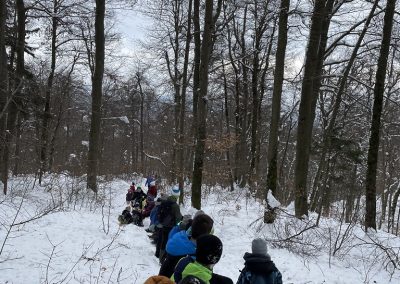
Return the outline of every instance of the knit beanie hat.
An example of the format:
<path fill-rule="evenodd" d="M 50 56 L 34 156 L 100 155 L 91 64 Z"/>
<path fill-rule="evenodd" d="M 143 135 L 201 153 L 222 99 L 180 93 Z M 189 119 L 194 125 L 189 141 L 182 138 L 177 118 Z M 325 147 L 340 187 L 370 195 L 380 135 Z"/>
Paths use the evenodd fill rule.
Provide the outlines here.
<path fill-rule="evenodd" d="M 179 197 L 180 195 L 180 190 L 178 186 L 174 186 L 171 190 L 172 197 L 173 196 L 175 196 Z"/>
<path fill-rule="evenodd" d="M 199 210 L 194 214 L 194 218 L 198 216 L 199 215 L 205 214 L 205 212 L 204 211 L 200 209 L 201 210 Z"/>
<path fill-rule="evenodd" d="M 263 255 L 267 255 L 267 245 L 266 241 L 260 238 L 259 238 L 252 240 L 252 253 L 255 254 Z"/>
<path fill-rule="evenodd" d="M 217 237 L 213 235 L 201 235 L 197 240 L 196 257 L 196 261 L 204 265 L 209 265 L 216 264 L 220 259 L 222 254 L 223 246 L 221 240 Z"/>

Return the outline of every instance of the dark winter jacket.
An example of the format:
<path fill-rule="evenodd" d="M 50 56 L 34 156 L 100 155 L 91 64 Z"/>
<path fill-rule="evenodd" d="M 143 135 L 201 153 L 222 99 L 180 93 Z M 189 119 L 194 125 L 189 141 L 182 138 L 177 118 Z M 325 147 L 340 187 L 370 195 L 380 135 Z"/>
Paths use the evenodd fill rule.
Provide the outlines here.
<path fill-rule="evenodd" d="M 185 231 L 182 231 L 175 234 L 172 238 L 168 240 L 166 247 L 167 254 L 164 261 L 161 266 L 159 273 L 159 275 L 170 277 L 172 276 L 175 268 L 180 259 L 188 255 L 194 256 L 196 252 L 196 245 L 189 238 Z"/>
<path fill-rule="evenodd" d="M 169 228 L 173 228 L 182 218 L 179 205 L 176 202 L 176 197 L 172 196 L 169 196 L 166 200 L 161 203 L 158 216 L 160 224 L 164 227 Z"/>
<path fill-rule="evenodd" d="M 270 255 L 262 255 L 249 253 L 245 253 L 244 258 L 245 262 L 245 266 L 241 273 L 237 282 L 237 284 L 282 284 L 282 276 L 271 259 Z"/>

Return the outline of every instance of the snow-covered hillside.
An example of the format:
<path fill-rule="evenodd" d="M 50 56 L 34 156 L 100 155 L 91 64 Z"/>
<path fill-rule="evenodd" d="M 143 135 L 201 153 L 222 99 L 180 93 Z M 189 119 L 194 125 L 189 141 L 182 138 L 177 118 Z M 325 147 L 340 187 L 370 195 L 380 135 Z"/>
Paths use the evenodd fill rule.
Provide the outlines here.
<path fill-rule="evenodd" d="M 36 186 L 32 177 L 21 177 L 11 180 L 12 188 L 9 195 L 0 199 L 0 243 L 1 247 L 0 264 L 0 283 L 143 283 L 148 276 L 157 274 L 159 269 L 158 261 L 154 256 L 155 249 L 143 228 L 130 225 L 119 227 L 117 218 L 125 206 L 125 194 L 129 186 L 130 180 L 102 181 L 97 203 L 93 201 L 92 194 L 84 189 L 84 181 L 61 176 L 49 176 L 45 181 L 43 187 Z M 222 259 L 214 268 L 217 273 L 228 276 L 235 282 L 243 265 L 242 255 L 249 250 L 252 239 L 257 235 L 269 239 L 269 252 L 283 276 L 284 283 L 400 283 L 400 272 L 392 266 L 398 263 L 398 259 L 391 259 L 399 256 L 400 239 L 383 232 L 367 235 L 357 226 L 342 225 L 341 230 L 342 234 L 338 235 L 340 224 L 336 221 L 329 219 L 322 219 L 319 228 L 313 227 L 315 216 L 311 216 L 309 221 L 299 221 L 290 216 L 292 211 L 290 207 L 280 211 L 277 222 L 272 225 L 263 225 L 259 220 L 263 214 L 261 205 L 257 202 L 244 190 L 238 190 L 232 193 L 217 187 L 205 188 L 205 196 L 203 200 L 203 210 L 215 219 L 215 234 L 223 240 L 224 248 Z M 181 209 L 183 213 L 195 213 L 195 209 L 189 207 L 189 195 Z M 304 231 L 301 237 L 296 236 L 297 232 Z M 339 248 L 333 255 L 333 249 Z M 145 228 L 149 221 L 145 220 Z M 390 247 L 387 251 L 381 249 Z M 29 220 L 27 223 L 17 224 Z"/>

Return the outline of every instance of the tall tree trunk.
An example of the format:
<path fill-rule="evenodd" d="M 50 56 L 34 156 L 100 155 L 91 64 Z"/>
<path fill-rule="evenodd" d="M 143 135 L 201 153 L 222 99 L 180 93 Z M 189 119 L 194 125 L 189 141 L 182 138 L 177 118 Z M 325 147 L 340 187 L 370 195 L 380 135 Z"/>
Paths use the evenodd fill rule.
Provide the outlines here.
<path fill-rule="evenodd" d="M 13 176 L 17 176 L 19 173 L 19 167 L 21 159 L 20 155 L 21 153 L 21 144 L 20 140 L 22 132 L 22 116 L 20 111 L 18 114 L 18 116 L 15 134 L 16 139 L 15 146 L 14 156 L 15 158 L 14 167 L 12 171 L 13 172 Z"/>
<path fill-rule="evenodd" d="M 224 62 L 222 62 L 223 73 L 224 87 L 224 107 L 226 126 L 226 132 L 228 139 L 231 139 L 230 124 L 229 114 L 228 97 L 228 89 L 225 69 Z M 228 166 L 228 172 L 230 188 L 231 191 L 234 191 L 234 177 L 232 169 L 232 164 L 230 152 L 230 147 L 228 147 L 226 151 L 226 155 Z"/>
<path fill-rule="evenodd" d="M 18 115 L 18 103 L 21 99 L 21 91 L 23 82 L 24 72 L 24 61 L 25 39 L 25 6 L 23 0 L 16 0 L 17 18 L 17 34 L 16 51 L 17 55 L 16 70 L 16 74 L 15 79 L 14 88 L 11 93 L 9 98 L 10 102 L 7 109 L 7 117 L 5 139 L 5 145 L 2 159 L 5 180 L 3 181 L 4 185 L 3 191 L 5 195 L 7 192 L 7 183 L 9 167 L 9 156 L 11 151 L 12 141 L 15 131 L 15 125 Z"/>
<path fill-rule="evenodd" d="M 213 0 L 206 0 L 205 5 L 204 31 L 201 49 L 201 55 L 199 75 L 199 86 L 200 88 L 198 106 L 198 120 L 194 161 L 194 165 L 192 181 L 192 193 L 191 202 L 193 207 L 197 209 L 201 209 L 201 190 L 204 159 L 206 134 L 207 103 L 208 75 L 209 64 L 212 48 L 212 36 L 214 27 L 213 16 Z"/>
<path fill-rule="evenodd" d="M 7 184 L 6 186 L 8 175 L 6 170 L 4 167 L 3 158 L 5 147 L 5 135 L 6 111 L 8 96 L 8 77 L 7 56 L 5 44 L 6 24 L 7 13 L 6 0 L 0 0 L 0 164 L 1 181 L 3 182 L 3 191 L 5 195 L 7 192 Z"/>
<path fill-rule="evenodd" d="M 188 19 L 186 36 L 185 53 L 184 64 L 183 68 L 181 88 L 181 101 L 179 131 L 179 138 L 178 142 L 179 146 L 178 151 L 178 166 L 179 170 L 178 179 L 179 188 L 181 193 L 179 201 L 182 205 L 183 201 L 183 193 L 185 173 L 185 163 L 184 159 L 185 141 L 185 125 L 186 103 L 186 93 L 188 82 L 188 71 L 190 51 L 190 45 L 192 37 L 191 31 L 192 17 L 192 9 L 193 1 L 189 0 L 188 6 L 187 21 Z"/>
<path fill-rule="evenodd" d="M 240 64 L 240 68 L 242 72 L 242 88 L 240 94 L 243 95 L 243 99 L 239 109 L 240 121 L 239 130 L 240 128 L 239 143 L 239 151 L 237 154 L 239 157 L 237 166 L 238 168 L 238 175 L 240 188 L 246 186 L 248 179 L 248 158 L 247 140 L 248 118 L 249 85 L 248 72 L 249 70 L 247 56 L 246 39 L 245 35 L 247 28 L 247 16 L 248 6 L 246 4 L 243 19 L 243 27 L 242 31 L 240 35 L 241 57 Z"/>
<path fill-rule="evenodd" d="M 95 31 L 95 68 L 92 80 L 92 107 L 91 124 L 89 138 L 89 145 L 87 169 L 87 187 L 97 193 L 98 188 L 97 186 L 98 164 L 100 152 L 101 113 L 102 97 L 102 87 L 104 70 L 105 48 L 105 34 L 104 29 L 105 7 L 105 0 L 96 0 Z"/>
<path fill-rule="evenodd" d="M 345 89 L 349 75 L 355 60 L 357 57 L 358 51 L 362 43 L 371 21 L 374 16 L 375 11 L 380 0 L 375 0 L 374 4 L 365 22 L 364 27 L 359 37 L 355 46 L 345 69 L 342 77 L 339 82 L 339 85 L 332 112 L 331 118 L 329 122 L 328 126 L 324 133 L 323 144 L 320 160 L 318 172 L 315 183 L 315 187 L 314 191 L 315 197 L 311 199 L 313 202 L 312 211 L 316 206 L 316 202 L 319 197 L 319 184 L 320 176 L 325 172 L 326 164 L 326 158 L 327 154 L 331 147 L 333 132 L 336 122 Z"/>
<path fill-rule="evenodd" d="M 137 73 L 137 81 L 139 89 L 140 101 L 140 147 L 141 171 L 143 174 L 145 171 L 145 161 L 144 142 L 144 93 L 142 87 L 141 78 L 141 74 Z"/>
<path fill-rule="evenodd" d="M 288 12 L 290 5 L 290 0 L 281 0 L 279 19 L 279 28 L 277 50 L 275 60 L 275 69 L 273 90 L 272 99 L 272 110 L 271 123 L 268 144 L 268 167 L 267 176 L 266 199 L 268 203 L 267 197 L 268 191 L 271 190 L 274 195 L 276 194 L 278 173 L 277 169 L 278 151 L 278 147 L 279 143 L 278 138 L 281 104 L 281 97 L 284 78 L 285 57 L 287 42 L 287 35 L 288 29 L 287 25 L 288 21 Z"/>
<path fill-rule="evenodd" d="M 58 19 L 57 15 L 58 11 L 58 1 L 54 1 L 53 6 L 52 27 L 51 50 L 51 61 L 50 72 L 47 80 L 47 84 L 45 98 L 45 106 L 43 114 L 41 139 L 40 160 L 39 184 L 41 184 L 43 174 L 48 170 L 48 158 L 49 130 L 49 126 L 51 118 L 51 111 L 50 107 L 52 90 L 56 63 L 57 41 L 57 37 Z"/>
<path fill-rule="evenodd" d="M 255 33 L 254 44 L 254 52 L 252 66 L 252 78 L 251 82 L 252 86 L 252 90 L 251 131 L 250 163 L 249 173 L 248 174 L 250 183 L 257 181 L 256 165 L 257 155 L 259 136 L 259 107 L 262 95 L 259 89 L 260 74 L 260 60 L 261 44 L 262 38 L 268 25 L 266 24 L 267 20 L 267 12 L 264 10 L 264 14 L 259 17 L 258 12 L 258 1 L 255 1 L 254 18 L 255 23 L 254 27 Z M 268 1 L 264 7 L 266 11 L 268 7 Z"/>
<path fill-rule="evenodd" d="M 376 182 L 377 166 L 379 146 L 381 119 L 385 84 L 386 70 L 390 46 L 396 0 L 388 0 L 385 13 L 383 31 L 380 53 L 378 61 L 374 91 L 374 99 L 372 119 L 370 133 L 368 156 L 366 178 L 366 204 L 365 227 L 366 232 L 370 228 L 376 229 Z"/>
<path fill-rule="evenodd" d="M 192 146 L 189 156 L 189 162 L 190 170 L 193 170 L 192 166 L 193 164 L 194 146 L 198 137 L 197 137 L 198 111 L 198 106 L 200 86 L 200 80 L 199 75 L 200 71 L 201 49 L 201 42 L 200 19 L 200 0 L 193 0 L 193 23 L 194 29 L 193 33 L 194 43 L 194 56 L 193 63 L 194 67 L 193 72 L 193 119 L 191 128 Z"/>
<path fill-rule="evenodd" d="M 313 108 L 313 103 L 316 99 L 314 98 L 315 94 L 314 86 L 316 82 L 315 76 L 318 72 L 317 68 L 319 61 L 319 52 L 322 30 L 322 26 L 325 16 L 325 5 L 326 1 L 320 0 L 315 2 L 314 7 L 308 45 L 306 53 L 306 59 L 304 69 L 304 75 L 302 83 L 301 100 L 300 102 L 297 135 L 296 154 L 294 195 L 295 199 L 295 213 L 296 217 L 300 218 L 305 215 L 308 215 L 307 188 L 308 164 L 311 145 L 312 131 L 312 127 L 314 119 L 315 107 Z"/>

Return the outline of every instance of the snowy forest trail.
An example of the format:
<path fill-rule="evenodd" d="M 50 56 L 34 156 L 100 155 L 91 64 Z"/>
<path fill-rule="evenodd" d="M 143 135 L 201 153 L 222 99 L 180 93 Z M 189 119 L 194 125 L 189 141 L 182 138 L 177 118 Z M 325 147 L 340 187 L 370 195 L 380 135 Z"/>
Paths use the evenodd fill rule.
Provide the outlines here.
<path fill-rule="evenodd" d="M 142 284 L 149 276 L 157 274 L 160 266 L 155 255 L 155 247 L 150 241 L 145 230 L 149 223 L 148 217 L 144 222 L 145 227 L 138 227 L 131 224 L 119 227 L 117 218 L 125 206 L 125 195 L 129 186 L 128 182 L 121 180 L 115 180 L 103 183 L 105 201 L 100 205 L 83 196 L 64 204 L 63 208 L 20 226 L 15 226 L 5 243 L 4 250 L 0 256 L 0 283 L 133 283 Z M 263 216 L 263 207 L 245 190 L 237 190 L 232 193 L 218 187 L 205 188 L 201 208 L 214 219 L 214 233 L 222 240 L 224 247 L 222 258 L 214 269 L 216 273 L 230 277 L 235 283 L 243 266 L 243 254 L 251 249 L 251 240 L 256 237 L 274 238 L 273 231 L 283 224 L 289 227 L 282 226 L 281 230 L 290 229 L 290 222 L 273 225 L 263 225 L 255 220 Z M 347 258 L 332 257 L 321 251 L 319 256 L 307 257 L 297 255 L 285 248 L 273 248 L 270 241 L 268 250 L 273 260 L 283 276 L 283 280 L 285 284 L 328 283 L 377 283 L 381 284 L 399 283 L 398 270 L 393 276 L 392 283 L 388 273 L 377 266 L 366 261 L 364 257 L 372 251 L 367 250 L 361 251 L 359 257 L 354 253 Z M 35 190 L 28 190 L 16 223 L 27 220 L 48 206 L 47 201 L 57 198 L 57 187 L 51 193 L 44 187 L 35 186 Z M 0 242 L 5 239 L 8 226 L 14 217 L 24 189 L 19 185 L 0 205 L 0 220 L 3 225 L 0 230 Z M 186 196 L 185 203 L 181 208 L 182 214 L 193 214 L 197 211 L 190 207 L 190 196 Z M 60 188 L 65 188 L 70 181 L 59 179 Z M 322 224 L 331 222 L 330 226 L 335 226 L 334 222 L 324 219 Z M 289 213 L 293 208 L 285 208 Z M 12 181 L 17 184 L 18 179 Z"/>

